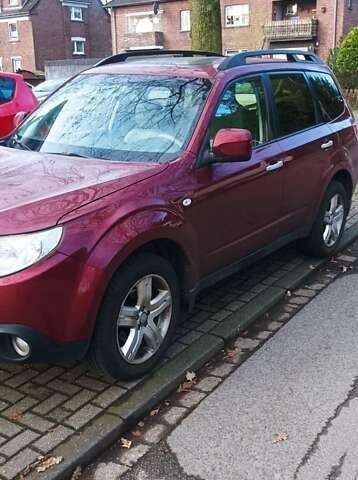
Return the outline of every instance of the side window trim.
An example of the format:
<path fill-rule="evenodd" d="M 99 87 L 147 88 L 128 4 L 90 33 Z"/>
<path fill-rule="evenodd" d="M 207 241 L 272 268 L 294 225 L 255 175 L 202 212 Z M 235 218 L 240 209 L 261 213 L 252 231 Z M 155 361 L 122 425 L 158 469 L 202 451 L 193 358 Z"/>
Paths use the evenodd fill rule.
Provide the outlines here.
<path fill-rule="evenodd" d="M 272 141 L 277 141 L 291 137 L 295 135 L 303 133 L 320 126 L 324 123 L 321 119 L 319 114 L 318 118 L 317 115 L 320 111 L 317 107 L 316 100 L 311 87 L 311 83 L 306 76 L 306 71 L 300 70 L 283 70 L 266 72 L 265 75 L 267 76 L 268 88 L 270 91 L 270 101 L 272 102 L 273 120 L 274 131 L 277 136 Z M 274 97 L 272 89 L 272 85 L 270 81 L 270 76 L 287 75 L 291 74 L 300 74 L 304 77 L 309 89 L 313 99 L 316 120 L 318 123 L 314 125 L 295 132 L 284 135 L 280 135 L 278 120 L 278 112 L 275 104 Z"/>
<path fill-rule="evenodd" d="M 203 138 L 199 153 L 197 159 L 195 163 L 195 168 L 200 168 L 206 165 L 203 160 L 206 152 L 206 146 L 209 139 L 209 131 L 212 119 L 213 119 L 216 112 L 221 103 L 225 93 L 231 86 L 237 82 L 243 82 L 247 81 L 260 80 L 262 84 L 264 92 L 264 99 L 266 103 L 266 109 L 268 113 L 269 129 L 269 139 L 261 145 L 253 146 L 253 150 L 255 150 L 270 143 L 275 140 L 272 135 L 273 135 L 272 128 L 270 123 L 271 119 L 270 106 L 264 79 L 265 74 L 251 74 L 249 75 L 239 76 L 226 83 L 222 90 L 213 110 L 213 113 L 207 125 L 205 134 Z"/>

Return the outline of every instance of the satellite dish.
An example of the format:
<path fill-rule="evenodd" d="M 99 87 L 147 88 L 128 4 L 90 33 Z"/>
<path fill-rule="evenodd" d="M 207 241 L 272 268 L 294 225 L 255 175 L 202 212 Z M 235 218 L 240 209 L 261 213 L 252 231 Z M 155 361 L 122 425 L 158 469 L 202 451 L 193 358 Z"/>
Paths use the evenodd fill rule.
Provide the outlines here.
<path fill-rule="evenodd" d="M 154 1 L 153 5 L 153 9 L 154 15 L 158 15 L 159 11 L 159 1 L 157 0 L 155 1 Z"/>

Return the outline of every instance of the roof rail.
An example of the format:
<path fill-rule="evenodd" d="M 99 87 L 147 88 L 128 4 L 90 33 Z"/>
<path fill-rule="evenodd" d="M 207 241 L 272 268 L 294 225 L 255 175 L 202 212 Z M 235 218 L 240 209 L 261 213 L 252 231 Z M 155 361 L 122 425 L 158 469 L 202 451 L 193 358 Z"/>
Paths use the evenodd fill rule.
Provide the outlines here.
<path fill-rule="evenodd" d="M 153 57 L 160 56 L 171 56 L 192 57 L 196 56 L 213 57 L 222 57 L 223 55 L 213 52 L 200 51 L 188 50 L 169 50 L 147 49 L 142 50 L 137 50 L 116 54 L 103 59 L 94 65 L 96 67 L 116 63 L 124 62 L 128 59 L 139 57 L 144 57 L 149 56 Z"/>
<path fill-rule="evenodd" d="M 249 58 L 253 58 L 257 57 L 279 55 L 285 55 L 288 62 L 301 62 L 303 61 L 300 57 L 304 56 L 304 61 L 321 64 L 323 63 L 321 59 L 315 54 L 311 52 L 296 50 L 278 50 L 272 49 L 270 50 L 266 50 L 248 51 L 227 57 L 218 67 L 219 70 L 227 70 L 238 66 L 242 66 L 247 64 L 246 60 Z M 260 63 L 259 59 L 256 63 Z"/>

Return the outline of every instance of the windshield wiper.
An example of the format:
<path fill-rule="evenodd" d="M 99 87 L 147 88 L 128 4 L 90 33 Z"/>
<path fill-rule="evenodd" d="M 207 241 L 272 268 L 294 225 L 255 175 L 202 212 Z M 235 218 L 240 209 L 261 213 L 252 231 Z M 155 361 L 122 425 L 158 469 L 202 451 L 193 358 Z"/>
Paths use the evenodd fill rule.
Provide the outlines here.
<path fill-rule="evenodd" d="M 91 158 L 91 157 L 84 155 L 76 153 L 70 152 L 72 153 L 60 152 L 43 152 L 45 153 L 57 155 L 66 156 L 82 158 Z"/>
<path fill-rule="evenodd" d="M 19 139 L 15 136 L 14 135 L 11 139 L 11 143 L 14 145 L 17 145 L 22 148 L 20 149 L 31 151 L 31 148 L 30 148 Z"/>

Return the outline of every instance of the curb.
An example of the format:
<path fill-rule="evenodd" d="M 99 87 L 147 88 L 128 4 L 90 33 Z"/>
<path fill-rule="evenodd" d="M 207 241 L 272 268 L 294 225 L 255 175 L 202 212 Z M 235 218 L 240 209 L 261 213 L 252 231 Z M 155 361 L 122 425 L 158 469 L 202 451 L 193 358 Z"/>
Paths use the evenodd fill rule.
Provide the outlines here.
<path fill-rule="evenodd" d="M 155 371 L 155 375 L 148 377 L 136 387 L 128 396 L 114 404 L 110 408 L 95 419 L 83 430 L 58 447 L 52 452 L 52 456 L 62 456 L 64 461 L 41 477 L 47 480 L 68 480 L 77 466 L 91 462 L 107 448 L 120 439 L 121 434 L 129 429 L 146 413 L 167 397 L 180 383 L 188 370 L 195 370 L 203 366 L 207 361 L 224 348 L 225 342 L 234 338 L 250 324 L 285 297 L 287 290 L 294 289 L 306 279 L 320 267 L 327 263 L 328 259 L 318 260 L 307 257 L 304 262 L 278 280 L 268 289 L 258 295 L 237 312 L 233 313 L 223 322 L 209 333 L 205 334 L 173 359 L 164 363 Z M 345 231 L 341 244 L 341 248 L 345 248 L 358 237 L 358 222 Z M 31 480 L 39 480 L 39 474 L 32 472 L 27 478 Z"/>

